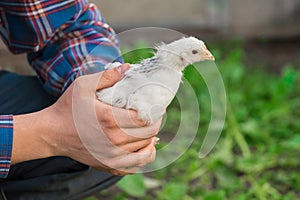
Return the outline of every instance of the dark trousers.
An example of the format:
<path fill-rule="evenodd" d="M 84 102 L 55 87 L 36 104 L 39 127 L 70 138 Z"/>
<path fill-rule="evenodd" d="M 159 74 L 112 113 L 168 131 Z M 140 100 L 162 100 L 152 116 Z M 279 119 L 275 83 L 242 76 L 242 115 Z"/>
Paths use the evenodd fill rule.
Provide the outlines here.
<path fill-rule="evenodd" d="M 62 199 L 81 199 L 113 184 L 118 181 L 121 177 L 98 171 L 69 158 L 65 157 L 52 157 L 49 158 L 24 162 L 12 166 L 7 179 L 0 180 L 0 186 L 1 192 L 0 199 L 28 199 L 42 199 L 49 200 L 53 199 L 57 200 Z M 22 114 L 29 113 L 40 110 L 54 103 L 54 101 L 43 89 L 38 79 L 34 76 L 21 76 L 10 72 L 0 71 L 0 114 Z"/>

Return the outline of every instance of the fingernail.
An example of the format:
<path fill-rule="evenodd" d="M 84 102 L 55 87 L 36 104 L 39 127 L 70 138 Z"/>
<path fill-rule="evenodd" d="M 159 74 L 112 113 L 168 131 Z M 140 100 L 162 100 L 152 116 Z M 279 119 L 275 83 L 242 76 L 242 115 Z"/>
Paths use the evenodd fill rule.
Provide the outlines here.
<path fill-rule="evenodd" d="M 156 137 L 155 138 L 155 145 L 159 144 L 160 138 Z"/>
<path fill-rule="evenodd" d="M 123 75 L 124 75 L 126 71 L 130 68 L 130 66 L 127 62 L 126 64 L 124 64 L 119 67 L 118 68 L 119 73 Z"/>

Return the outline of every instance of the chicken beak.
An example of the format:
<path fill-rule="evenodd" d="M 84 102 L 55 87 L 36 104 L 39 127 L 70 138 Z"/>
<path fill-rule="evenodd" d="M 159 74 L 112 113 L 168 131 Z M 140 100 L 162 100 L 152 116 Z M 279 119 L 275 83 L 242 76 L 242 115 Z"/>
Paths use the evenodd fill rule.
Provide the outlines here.
<path fill-rule="evenodd" d="M 202 60 L 206 60 L 215 61 L 215 59 L 211 52 L 207 49 L 206 49 L 202 57 Z"/>

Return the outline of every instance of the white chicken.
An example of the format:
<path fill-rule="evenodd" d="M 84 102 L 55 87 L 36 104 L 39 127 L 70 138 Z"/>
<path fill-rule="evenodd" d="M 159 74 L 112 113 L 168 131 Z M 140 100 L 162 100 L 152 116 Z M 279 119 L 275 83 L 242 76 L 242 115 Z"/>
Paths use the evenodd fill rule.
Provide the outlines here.
<path fill-rule="evenodd" d="M 188 37 L 180 39 L 168 44 L 162 44 L 157 47 L 155 55 L 151 58 L 142 60 L 140 64 L 132 64 L 130 69 L 125 74 L 124 78 L 111 87 L 96 92 L 96 94 L 99 100 L 110 105 L 127 109 L 133 109 L 137 111 L 139 119 L 149 124 L 156 122 L 160 118 L 161 118 L 167 107 L 175 96 L 180 84 L 182 77 L 182 73 L 186 66 L 193 63 L 208 60 L 214 61 L 214 57 L 202 41 L 194 37 Z M 121 65 L 120 63 L 111 63 L 106 66 L 106 69 L 112 68 Z"/>

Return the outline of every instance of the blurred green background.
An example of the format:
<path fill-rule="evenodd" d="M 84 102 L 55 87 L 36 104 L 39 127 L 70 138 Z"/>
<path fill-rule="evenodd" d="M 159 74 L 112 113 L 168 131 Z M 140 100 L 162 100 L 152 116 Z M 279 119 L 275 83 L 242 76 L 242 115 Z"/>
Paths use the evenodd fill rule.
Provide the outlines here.
<path fill-rule="evenodd" d="M 194 199 L 213 200 L 234 199 L 241 200 L 258 199 L 262 200 L 277 199 L 300 199 L 300 161 L 299 157 L 300 149 L 300 82 L 299 59 L 287 60 L 280 65 L 274 65 L 266 59 L 250 61 L 253 53 L 246 51 L 251 46 L 264 46 L 274 42 L 280 45 L 287 45 L 291 40 L 282 41 L 230 39 L 216 42 L 212 41 L 206 43 L 216 57 L 216 62 L 224 81 L 227 94 L 227 114 L 225 126 L 220 139 L 211 153 L 203 159 L 198 158 L 198 153 L 203 140 L 203 134 L 207 129 L 211 115 L 210 106 L 210 97 L 205 82 L 196 72 L 194 68 L 190 67 L 185 70 L 185 78 L 192 84 L 196 91 L 201 113 L 200 125 L 197 136 L 192 145 L 183 155 L 180 159 L 163 169 L 150 173 L 127 176 L 115 186 L 105 191 L 100 192 L 98 196 L 88 198 L 89 200 L 96 199 L 154 199 L 187 200 Z M 167 111 L 167 122 L 159 135 L 161 139 L 158 149 L 164 146 L 176 133 L 176 124 L 181 117 L 180 108 L 175 99 Z M 133 63 L 143 58 L 151 55 L 148 49 L 134 51 L 124 56 L 127 61 Z M 142 49 L 144 44 L 140 43 L 136 45 L 136 49 Z M 300 58 L 300 46 L 296 46 L 297 53 Z M 189 104 L 188 97 L 184 103 Z"/>
<path fill-rule="evenodd" d="M 201 112 L 200 124 L 197 136 L 192 145 L 183 155 L 180 159 L 163 169 L 150 173 L 127 176 L 115 186 L 88 199 L 112 199 L 121 200 L 126 199 L 195 200 L 239 200 L 300 199 L 300 133 L 300 2 L 296 0 L 287 1 L 283 0 L 191 0 L 183 1 L 177 0 L 155 1 L 127 1 L 125 5 L 115 0 L 109 1 L 95 1 L 102 10 L 108 21 L 118 32 L 131 28 L 147 26 L 155 26 L 173 29 L 188 35 L 192 35 L 204 40 L 206 44 L 216 57 L 216 62 L 224 81 L 227 94 L 227 113 L 225 126 L 220 139 L 211 153 L 203 159 L 199 159 L 198 152 L 203 140 L 203 134 L 206 130 L 211 116 L 209 95 L 205 83 L 192 67 L 185 70 L 185 77 L 196 89 Z M 167 111 L 167 121 L 159 136 L 161 137 L 160 148 L 167 144 L 177 131 L 175 125 L 180 117 L 180 109 L 175 99 Z M 142 58 L 150 56 L 149 51 L 140 50 L 125 56 L 127 62 L 136 62 Z M 147 47 L 147 43 L 138 42 L 138 37 L 132 36 L 131 41 L 120 42 L 134 44 L 136 49 Z M 154 32 L 144 37 L 148 40 L 153 41 L 153 36 L 157 40 L 169 37 L 162 34 Z M 185 103 L 189 103 L 188 97 Z"/>

